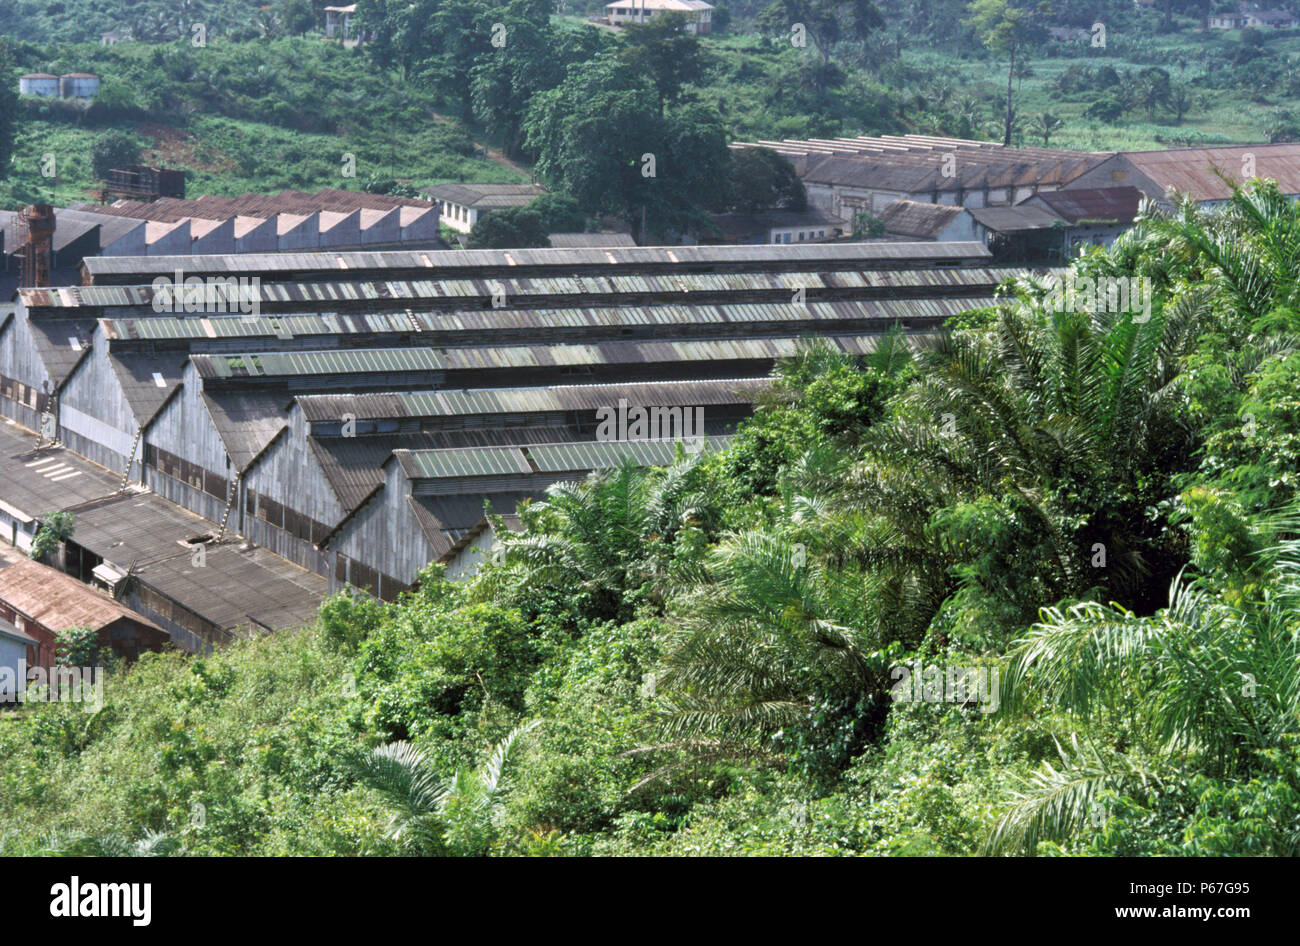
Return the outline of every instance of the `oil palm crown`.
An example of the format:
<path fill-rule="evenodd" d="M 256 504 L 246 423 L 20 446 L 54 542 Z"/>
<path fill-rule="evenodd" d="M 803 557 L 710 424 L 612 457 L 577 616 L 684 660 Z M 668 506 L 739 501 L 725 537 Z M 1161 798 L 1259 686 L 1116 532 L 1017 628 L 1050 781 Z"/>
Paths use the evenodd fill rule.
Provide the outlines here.
<path fill-rule="evenodd" d="M 517 727 L 491 749 L 477 769 L 458 771 L 449 778 L 441 778 L 422 749 L 403 741 L 375 748 L 361 759 L 361 780 L 380 794 L 391 810 L 388 836 L 415 854 L 484 854 L 501 817 L 505 790 L 505 769 L 525 736 L 541 723 L 535 720 Z"/>
<path fill-rule="evenodd" d="M 1179 576 L 1171 590 L 1168 607 L 1150 617 L 1140 617 L 1121 607 L 1089 603 L 1045 610 L 1041 620 L 1013 647 L 1003 685 L 1003 706 L 1013 711 L 1036 699 L 1067 711 L 1082 722 L 1099 718 L 1122 729 L 1127 747 L 1080 745 L 1075 735 L 1059 766 L 1048 764 L 1015 789 L 988 842 L 990 850 L 1032 853 L 1039 840 L 1063 838 L 1080 828 L 1097 795 L 1104 791 L 1123 794 L 1155 786 L 1190 769 L 1218 777 L 1246 777 L 1269 764 L 1295 783 L 1300 777 L 1296 746 L 1300 720 L 1300 543 L 1291 540 L 1265 553 L 1273 589 L 1245 606 L 1232 605 Z"/>
<path fill-rule="evenodd" d="M 1155 306 L 1147 322 L 1133 313 L 1097 311 L 1053 311 L 1032 288 L 1023 286 L 1019 300 L 1000 309 L 995 322 L 984 330 L 955 332 L 917 358 L 918 380 L 909 390 L 893 423 L 877 427 L 869 441 L 859 497 L 864 507 L 892 521 L 898 530 L 918 536 L 929 517 L 919 505 L 933 510 L 951 502 L 998 496 L 1017 510 L 1026 530 L 1042 536 L 1053 550 L 1048 565 L 1057 597 L 1082 594 L 1096 579 L 1086 568 L 1086 551 L 1099 542 L 1119 558 L 1105 574 L 1108 581 L 1133 582 L 1151 563 L 1146 560 L 1155 540 L 1145 519 L 1147 507 L 1167 496 L 1153 471 L 1187 464 L 1192 446 L 1191 432 L 1181 416 L 1178 378 L 1185 355 L 1191 350 L 1206 313 L 1195 305 Z M 894 504 L 909 478 L 920 496 L 901 509 Z"/>
<path fill-rule="evenodd" d="M 616 468 L 595 472 L 584 481 L 559 483 L 548 488 L 545 501 L 532 505 L 525 516 L 527 531 L 504 541 L 505 560 L 517 588 L 529 588 L 542 584 L 574 590 L 587 597 L 596 616 L 628 615 L 625 595 L 649 583 L 653 594 L 659 598 L 666 592 L 674 566 L 671 544 L 684 528 L 713 526 L 718 518 L 717 504 L 703 492 L 700 465 L 704 453 L 684 454 L 663 471 L 645 470 L 629 459 Z"/>

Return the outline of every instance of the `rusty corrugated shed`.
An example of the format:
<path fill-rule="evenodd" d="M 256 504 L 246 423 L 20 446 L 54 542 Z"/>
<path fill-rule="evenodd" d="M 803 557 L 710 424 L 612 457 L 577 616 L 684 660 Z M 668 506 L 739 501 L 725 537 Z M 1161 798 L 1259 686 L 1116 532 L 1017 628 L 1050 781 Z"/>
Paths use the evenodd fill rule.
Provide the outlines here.
<path fill-rule="evenodd" d="M 126 619 L 163 633 L 163 628 L 105 594 L 56 569 L 28 559 L 21 559 L 0 570 L 0 601 L 54 633 L 84 626 L 97 631 L 119 620 Z"/>

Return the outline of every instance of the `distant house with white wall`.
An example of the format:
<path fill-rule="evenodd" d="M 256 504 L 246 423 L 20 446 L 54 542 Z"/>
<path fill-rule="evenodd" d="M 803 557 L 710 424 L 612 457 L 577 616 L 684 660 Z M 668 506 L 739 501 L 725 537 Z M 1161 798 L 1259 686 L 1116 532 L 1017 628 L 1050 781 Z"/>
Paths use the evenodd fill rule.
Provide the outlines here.
<path fill-rule="evenodd" d="M 711 33 L 711 26 L 713 6 L 703 0 L 616 0 L 605 7 L 607 17 L 611 25 L 643 24 L 659 13 L 675 12 L 684 14 L 688 18 L 687 31 L 693 34 L 704 35 Z"/>
<path fill-rule="evenodd" d="M 1207 24 L 1210 29 L 1229 30 L 1244 29 L 1248 24 L 1246 14 L 1238 11 L 1211 14 L 1208 18 Z"/>
<path fill-rule="evenodd" d="M 750 213 L 724 213 L 710 214 L 709 219 L 721 232 L 721 238 L 703 234 L 701 242 L 732 244 L 784 244 L 808 242 L 827 242 L 844 237 L 850 229 L 850 223 L 814 208 L 803 211 L 773 210 Z"/>
<path fill-rule="evenodd" d="M 360 37 L 355 37 L 354 22 L 357 7 L 355 3 L 344 6 L 328 6 L 324 8 L 325 16 L 325 37 L 347 40 Z"/>
<path fill-rule="evenodd" d="M 545 193 L 545 189 L 536 184 L 499 184 L 449 183 L 427 188 L 420 195 L 422 199 L 438 204 L 440 213 L 439 222 L 453 230 L 468 234 L 482 216 L 493 211 L 525 206 L 537 197 Z"/>

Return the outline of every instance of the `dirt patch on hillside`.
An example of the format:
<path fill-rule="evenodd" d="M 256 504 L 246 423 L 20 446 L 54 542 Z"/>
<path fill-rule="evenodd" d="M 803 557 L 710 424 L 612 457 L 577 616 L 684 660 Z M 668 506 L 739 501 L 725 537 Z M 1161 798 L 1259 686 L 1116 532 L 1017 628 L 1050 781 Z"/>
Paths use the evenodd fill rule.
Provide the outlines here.
<path fill-rule="evenodd" d="M 235 171 L 239 165 L 226 154 L 204 146 L 193 134 L 172 127 L 147 122 L 139 127 L 138 132 L 154 140 L 154 147 L 143 149 L 142 158 L 143 163 L 166 167 L 183 167 L 217 173 Z"/>

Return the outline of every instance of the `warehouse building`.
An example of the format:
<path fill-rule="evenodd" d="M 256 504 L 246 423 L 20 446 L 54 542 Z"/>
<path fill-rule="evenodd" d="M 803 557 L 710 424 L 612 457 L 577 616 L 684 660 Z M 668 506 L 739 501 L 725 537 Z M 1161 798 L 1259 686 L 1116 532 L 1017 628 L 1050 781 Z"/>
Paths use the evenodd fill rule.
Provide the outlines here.
<path fill-rule="evenodd" d="M 764 147 L 789 157 L 804 184 L 809 204 L 837 217 L 849 219 L 857 212 L 879 216 L 890 204 L 900 200 L 968 207 L 1012 206 L 1036 194 L 1060 189 L 1110 158 L 1110 153 L 1043 148 L 1008 148 L 992 142 L 920 135 L 745 142 L 732 144 L 733 148 Z"/>
<path fill-rule="evenodd" d="M 347 582 L 393 599 L 433 560 L 468 575 L 520 501 L 627 456 L 636 462 L 665 462 L 680 445 L 656 440 L 601 440 L 599 411 L 626 402 L 703 419 L 684 441 L 725 436 L 748 414 L 776 359 L 794 354 L 804 338 L 815 335 L 846 352 L 867 353 L 895 325 L 922 337 L 959 312 L 993 303 L 995 287 L 1024 270 L 990 268 L 984 246 L 954 242 L 741 247 L 602 247 L 513 251 L 274 254 L 86 259 L 83 287 L 23 290 L 0 318 L 0 413 L 36 434 L 10 452 L 40 472 L 0 491 L 0 524 L 17 543 L 29 542 L 44 512 L 77 510 L 70 569 L 114 589 L 188 649 L 203 649 L 249 631 L 310 619 L 310 597 Z M 176 271 L 203 278 L 257 277 L 258 313 L 176 311 L 154 279 L 172 279 Z M 240 600 L 229 581 L 236 575 L 266 586 Z M 484 500 L 507 519 L 485 517 Z"/>

